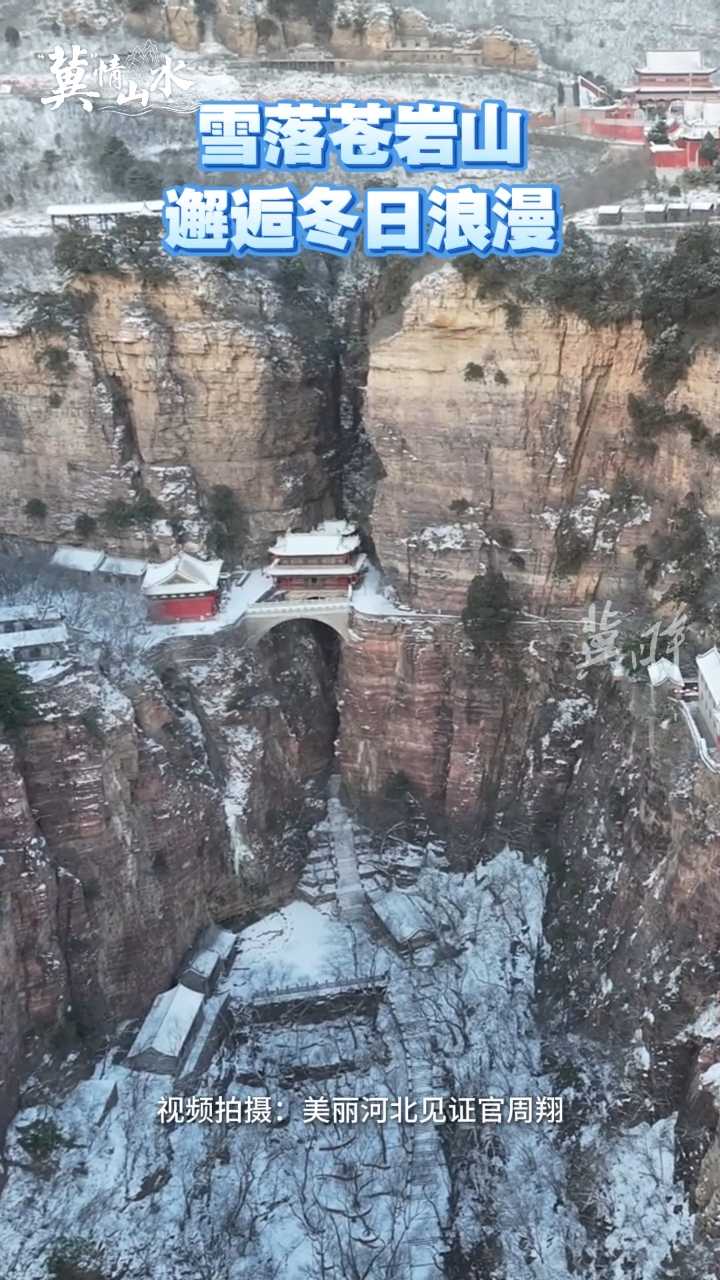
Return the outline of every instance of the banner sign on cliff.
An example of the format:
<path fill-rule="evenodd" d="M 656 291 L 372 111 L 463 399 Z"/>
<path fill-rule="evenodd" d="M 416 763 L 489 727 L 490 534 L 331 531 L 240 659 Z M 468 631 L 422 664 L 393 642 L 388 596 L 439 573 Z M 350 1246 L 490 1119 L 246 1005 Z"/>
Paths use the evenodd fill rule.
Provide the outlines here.
<path fill-rule="evenodd" d="M 304 195 L 292 184 L 253 187 L 177 186 L 164 192 L 164 247 L 171 255 L 236 256 L 292 256 L 309 249 L 346 256 L 362 236 L 366 256 L 431 254 L 444 259 L 459 255 L 556 256 L 562 249 L 562 209 L 558 187 L 552 184 L 504 182 L 491 189 L 467 181 L 456 188 L 369 186 L 359 193 L 344 184 L 313 185 Z M 197 110 L 197 129 L 201 168 L 205 171 L 326 170 L 331 163 L 350 173 L 385 172 L 397 164 L 408 172 L 432 174 L 438 171 L 519 171 L 527 167 L 528 113 L 488 99 L 476 111 L 450 103 L 419 102 L 391 105 L 381 101 L 326 104 L 315 102 L 205 102 Z"/>

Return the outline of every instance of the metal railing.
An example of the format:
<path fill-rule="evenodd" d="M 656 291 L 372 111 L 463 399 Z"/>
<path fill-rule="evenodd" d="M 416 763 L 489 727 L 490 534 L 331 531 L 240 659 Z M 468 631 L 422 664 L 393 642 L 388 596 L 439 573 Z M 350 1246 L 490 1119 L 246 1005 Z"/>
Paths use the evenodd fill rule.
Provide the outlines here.
<path fill-rule="evenodd" d="M 720 773 L 720 764 L 711 754 L 704 736 L 699 729 L 691 709 L 686 702 L 679 702 L 681 711 L 688 724 L 694 744 L 702 762 L 708 770 L 716 774 Z"/>
<path fill-rule="evenodd" d="M 277 989 L 257 994 L 242 1003 L 249 1006 L 262 1005 L 282 1001 L 290 1001 L 298 999 L 312 999 L 328 996 L 381 991 L 387 987 L 388 979 L 384 973 L 349 982 L 311 984 L 302 987 Z"/>
<path fill-rule="evenodd" d="M 313 600 L 304 599 L 291 603 L 272 603 L 251 605 L 246 611 L 244 617 L 259 617 L 285 614 L 290 615 L 303 616 L 320 612 L 339 612 L 350 613 L 350 604 L 346 597 L 336 599 L 328 598 Z"/>

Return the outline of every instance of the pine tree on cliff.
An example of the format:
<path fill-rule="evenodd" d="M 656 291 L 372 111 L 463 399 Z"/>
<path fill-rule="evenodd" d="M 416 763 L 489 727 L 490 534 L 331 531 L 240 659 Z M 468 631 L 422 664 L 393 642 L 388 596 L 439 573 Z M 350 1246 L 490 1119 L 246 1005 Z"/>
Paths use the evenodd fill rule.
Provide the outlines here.
<path fill-rule="evenodd" d="M 8 659 L 0 656 L 0 724 L 6 732 L 15 732 L 35 717 L 35 701 L 32 681 Z"/>
<path fill-rule="evenodd" d="M 483 575 L 477 575 L 471 582 L 468 589 L 466 604 L 462 614 L 462 622 L 466 633 L 474 644 L 498 638 L 504 635 L 511 622 L 516 611 L 507 582 L 502 573 L 490 569 Z"/>

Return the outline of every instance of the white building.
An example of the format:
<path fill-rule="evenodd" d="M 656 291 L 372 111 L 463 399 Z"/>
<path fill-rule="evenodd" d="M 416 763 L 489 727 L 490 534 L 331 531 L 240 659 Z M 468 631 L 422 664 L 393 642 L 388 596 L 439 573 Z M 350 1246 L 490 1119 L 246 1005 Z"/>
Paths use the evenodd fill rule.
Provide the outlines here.
<path fill-rule="evenodd" d="M 69 545 L 59 545 L 53 555 L 50 562 L 53 567 L 74 572 L 92 573 L 97 571 L 105 557 L 105 552 L 93 549 Z"/>
<path fill-rule="evenodd" d="M 143 578 L 148 566 L 147 561 L 139 558 L 108 555 L 102 561 L 98 571 L 102 576 L 113 581 L 139 582 Z"/>
<path fill-rule="evenodd" d="M 191 990 L 182 984 L 160 994 L 156 999 L 142 1025 L 128 1054 L 127 1065 L 139 1070 L 171 1074 L 177 1071 L 190 1048 L 201 1018 L 204 999 L 203 993 Z"/>
<path fill-rule="evenodd" d="M 159 218 L 163 208 L 163 202 L 159 200 L 142 202 L 111 202 L 88 204 L 53 205 L 47 207 L 46 212 L 53 227 L 79 227 L 102 230 L 113 226 L 119 217 L 150 217 Z"/>
<path fill-rule="evenodd" d="M 56 616 L 40 617 L 34 614 L 29 606 L 17 607 L 0 608 L 0 655 L 19 663 L 61 658 L 65 656 L 69 639 L 66 627 L 62 619 Z"/>
<path fill-rule="evenodd" d="M 699 708 L 703 723 L 713 747 L 720 747 L 720 654 L 714 645 L 709 651 L 697 657 L 698 677 L 698 694 Z"/>
<path fill-rule="evenodd" d="M 668 682 L 673 686 L 680 688 L 684 687 L 684 679 L 677 664 L 664 657 L 648 665 L 647 669 L 649 680 L 653 688 L 659 687 Z"/>
<path fill-rule="evenodd" d="M 190 989 L 208 994 L 213 991 L 220 976 L 227 972 L 233 960 L 237 943 L 237 935 L 214 925 L 210 925 L 202 933 L 199 940 L 181 974 L 179 981 Z"/>

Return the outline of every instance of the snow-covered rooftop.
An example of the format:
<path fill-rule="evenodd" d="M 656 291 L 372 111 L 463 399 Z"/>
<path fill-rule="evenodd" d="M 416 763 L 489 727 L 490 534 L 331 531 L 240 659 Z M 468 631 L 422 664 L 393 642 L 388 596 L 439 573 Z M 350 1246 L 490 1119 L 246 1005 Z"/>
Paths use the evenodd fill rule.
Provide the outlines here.
<path fill-rule="evenodd" d="M 206 978 L 211 978 L 214 974 L 220 962 L 220 957 L 217 952 L 209 948 L 198 948 L 191 957 L 185 969 Z"/>
<path fill-rule="evenodd" d="M 59 545 L 52 557 L 51 564 L 57 567 L 83 572 L 95 572 L 105 557 L 105 552 L 68 545 Z"/>
<path fill-rule="evenodd" d="M 200 939 L 200 946 L 212 950 L 225 961 L 233 953 L 237 943 L 237 934 L 213 924 L 207 927 L 203 932 Z"/>
<path fill-rule="evenodd" d="M 5 633 L 0 633 L 0 650 L 5 652 L 29 646 L 42 646 L 50 644 L 66 644 L 68 640 L 68 634 L 64 624 L 60 624 L 43 628 Z"/>
<path fill-rule="evenodd" d="M 656 50 L 647 52 L 645 66 L 636 69 L 640 72 L 668 75 L 677 74 L 689 74 L 706 72 L 712 69 L 703 66 L 702 53 L 697 50 Z"/>
<path fill-rule="evenodd" d="M 0 607 L 0 623 L 7 622 L 12 622 L 21 620 L 27 622 L 40 620 L 32 605 L 27 604 L 18 606 L 4 606 Z M 58 621 L 62 619 L 53 617 L 52 619 L 43 617 L 42 621 L 46 623 Z"/>
<path fill-rule="evenodd" d="M 48 205 L 46 212 L 49 217 L 98 216 L 144 214 L 159 214 L 163 207 L 163 201 L 148 201 L 144 202 L 111 202 L 91 204 Z"/>
<path fill-rule="evenodd" d="M 427 909 L 422 906 L 411 893 L 396 888 L 374 899 L 372 904 L 375 912 L 398 943 L 402 945 L 420 937 L 430 937 L 434 931 Z"/>
<path fill-rule="evenodd" d="M 106 556 L 102 562 L 100 572 L 125 577 L 142 577 L 147 568 L 147 561 L 136 558 L 128 557 Z"/>
<path fill-rule="evenodd" d="M 319 525 L 316 529 L 308 532 L 299 532 L 289 531 L 280 537 L 270 550 L 273 556 L 316 556 L 345 555 L 359 547 L 360 540 L 354 526 L 346 521 L 334 521 L 328 520 Z"/>
<path fill-rule="evenodd" d="M 223 562 L 221 559 L 205 561 L 185 553 L 181 553 L 163 564 L 148 566 L 143 579 L 142 589 L 145 594 L 153 596 L 193 594 L 204 591 L 212 591 L 217 589 Z"/>
<path fill-rule="evenodd" d="M 173 1058 L 179 1057 L 191 1032 L 198 1013 L 203 1003 L 203 995 L 184 986 L 178 985 L 160 994 L 154 1002 L 128 1054 L 128 1059 L 132 1060 L 148 1050 Z"/>
<path fill-rule="evenodd" d="M 647 669 L 649 678 L 652 686 L 657 687 L 669 680 L 673 683 L 679 685 L 683 685 L 684 681 L 678 665 L 664 657 L 648 665 Z"/>
<path fill-rule="evenodd" d="M 699 675 L 706 685 L 715 704 L 720 706 L 720 654 L 714 645 L 710 650 L 696 658 Z"/>

